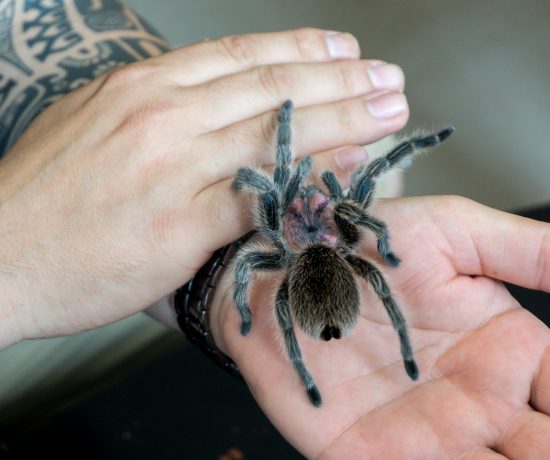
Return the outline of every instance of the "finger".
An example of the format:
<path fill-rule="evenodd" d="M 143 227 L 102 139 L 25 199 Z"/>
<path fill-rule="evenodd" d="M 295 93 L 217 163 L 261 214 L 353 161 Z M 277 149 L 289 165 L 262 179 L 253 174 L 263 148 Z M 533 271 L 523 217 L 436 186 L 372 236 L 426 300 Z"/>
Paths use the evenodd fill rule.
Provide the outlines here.
<path fill-rule="evenodd" d="M 230 74 L 264 65 L 279 63 L 325 61 L 346 58 L 351 59 L 358 58 L 360 54 L 358 41 L 350 34 L 310 28 L 292 30 L 272 33 L 259 33 L 224 37 L 216 40 L 208 40 L 173 50 L 155 59 L 156 63 L 167 64 L 166 78 L 171 79 L 184 86 L 194 85 Z"/>
<path fill-rule="evenodd" d="M 531 403 L 535 409 L 547 415 L 550 415 L 550 346 L 548 346 L 542 356 L 538 373 L 533 382 L 531 398 Z"/>
<path fill-rule="evenodd" d="M 369 97 L 359 97 L 337 102 L 297 109 L 294 113 L 292 122 L 295 156 L 297 158 L 316 152 L 329 150 L 346 145 L 362 145 L 371 143 L 403 127 L 408 117 L 408 108 L 405 96 L 398 92 L 386 92 Z M 274 137 L 276 128 L 276 114 L 270 112 L 202 137 L 204 144 L 197 147 L 201 154 L 216 158 L 216 162 L 202 172 L 205 183 L 213 183 L 233 176 L 239 167 L 247 165 L 256 166 L 274 163 L 275 153 Z M 221 146 L 227 148 L 228 142 L 233 146 L 232 155 L 218 155 Z"/>
<path fill-rule="evenodd" d="M 448 197 L 429 210 L 433 219 L 437 220 L 438 226 L 444 233 L 451 246 L 450 256 L 458 273 L 472 275 L 484 275 L 536 290 L 550 291 L 550 224 L 540 222 L 493 209 L 460 197 Z"/>
<path fill-rule="evenodd" d="M 529 409 L 515 417 L 510 427 L 508 428 L 501 441 L 496 447 L 497 451 L 509 458 L 515 460 L 547 459 L 550 451 L 550 417 L 535 411 Z"/>
<path fill-rule="evenodd" d="M 256 67 L 245 72 L 230 75 L 193 88 L 194 97 L 203 102 L 198 106 L 195 116 L 196 120 L 203 120 L 202 126 L 203 132 L 214 131 L 265 112 L 279 108 L 285 100 L 291 99 L 297 107 L 326 103 L 367 94 L 375 90 L 391 90 L 401 92 L 404 87 L 404 76 L 400 66 L 372 61 L 346 60 L 334 62 L 282 64 Z"/>
<path fill-rule="evenodd" d="M 195 197 L 193 206 L 197 209 L 208 209 L 209 213 L 200 224 L 202 228 L 209 228 L 210 246 L 209 250 L 213 251 L 234 241 L 252 229 L 252 216 L 250 204 L 250 199 L 246 194 L 237 192 L 231 189 L 232 177 L 219 182 L 205 189 Z M 313 156 L 314 166 L 310 177 L 318 178 L 319 174 L 327 169 L 333 171 L 344 187 L 349 183 L 349 179 L 357 161 L 367 161 L 364 148 L 360 146 L 351 146 L 318 153 Z M 274 168 L 264 168 L 269 171 Z"/>

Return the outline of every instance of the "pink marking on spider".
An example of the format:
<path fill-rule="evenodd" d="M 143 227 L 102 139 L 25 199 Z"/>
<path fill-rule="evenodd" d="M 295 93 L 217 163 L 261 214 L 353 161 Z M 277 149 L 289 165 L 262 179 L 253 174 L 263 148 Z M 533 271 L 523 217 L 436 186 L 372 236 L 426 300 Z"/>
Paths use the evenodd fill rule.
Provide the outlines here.
<path fill-rule="evenodd" d="M 335 248 L 337 241 L 337 236 L 334 230 L 333 216 L 333 207 L 330 202 L 329 198 L 320 192 L 317 192 L 308 197 L 297 197 L 293 199 L 289 207 L 283 223 L 284 233 L 285 238 L 291 247 L 297 250 L 305 248 L 314 244 L 321 244 Z"/>
<path fill-rule="evenodd" d="M 310 197 L 309 201 L 309 205 L 317 210 L 320 206 L 324 207 L 329 204 L 329 199 L 323 194 L 319 192 L 320 193 L 315 193 Z"/>

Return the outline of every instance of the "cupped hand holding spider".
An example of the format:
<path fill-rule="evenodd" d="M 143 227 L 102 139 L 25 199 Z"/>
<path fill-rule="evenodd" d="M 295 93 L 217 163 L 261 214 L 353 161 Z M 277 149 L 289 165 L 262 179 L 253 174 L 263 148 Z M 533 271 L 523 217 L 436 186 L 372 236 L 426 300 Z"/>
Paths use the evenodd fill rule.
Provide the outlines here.
<path fill-rule="evenodd" d="M 231 274 L 227 274 L 227 288 L 217 294 L 212 311 L 217 344 L 236 361 L 259 404 L 283 435 L 309 458 L 330 459 L 398 458 L 402 459 L 451 458 L 542 458 L 550 449 L 550 335 L 546 326 L 512 299 L 500 280 L 550 292 L 550 226 L 500 212 L 459 197 L 429 197 L 379 201 L 371 213 L 390 228 L 392 253 L 402 259 L 398 269 L 384 266 L 384 259 L 392 263 L 392 256 L 376 247 L 376 237 L 362 246 L 357 256 L 376 262 L 405 315 L 420 373 L 417 381 L 411 380 L 403 370 L 403 347 L 377 293 L 368 284 L 359 284 L 361 303 L 357 322 L 346 337 L 326 342 L 313 339 L 298 327 L 293 328 L 306 365 L 323 395 L 323 404 L 317 409 L 304 398 L 301 381 L 295 374 L 287 358 L 288 343 L 281 339 L 280 320 L 273 312 L 287 278 L 284 272 L 255 280 L 249 302 L 253 319 L 250 325 L 234 307 Z M 318 337 L 339 334 L 334 327 L 309 334 Z"/>
<path fill-rule="evenodd" d="M 296 333 L 306 363 L 323 395 L 323 406 L 313 407 L 304 396 L 302 385 L 289 364 L 273 313 L 273 295 L 282 280 L 271 277 L 260 278 L 255 283 L 250 303 L 253 308 L 253 327 L 245 338 L 240 333 L 240 316 L 234 307 L 230 288 L 216 297 L 212 316 L 219 325 L 216 340 L 219 346 L 236 361 L 258 403 L 281 433 L 309 459 L 389 459 L 466 458 L 470 459 L 543 458 L 550 448 L 550 334 L 547 327 L 514 300 L 499 280 L 550 292 L 550 226 L 507 214 L 458 197 L 424 197 L 380 201 L 372 212 L 391 227 L 392 246 L 402 261 L 398 269 L 382 269 L 406 317 L 420 372 L 418 381 L 413 381 L 405 374 L 397 336 L 377 297 L 366 284 L 361 286 L 361 314 L 351 334 L 337 341 L 315 341 L 296 327 Z M 376 250 L 366 243 L 362 254 L 377 261 Z"/>
<path fill-rule="evenodd" d="M 238 169 L 232 185 L 235 190 L 248 190 L 257 196 L 252 207 L 255 228 L 269 245 L 245 245 L 236 255 L 233 271 L 233 300 L 241 318 L 241 335 L 247 335 L 252 325 L 252 316 L 248 298 L 253 272 L 287 271 L 275 297 L 275 313 L 284 338 L 287 354 L 303 384 L 312 404 L 318 407 L 322 402 L 321 394 L 305 364 L 294 331 L 294 322 L 314 339 L 338 339 L 350 332 L 356 323 L 359 312 L 359 295 L 355 277 L 361 277 L 370 284 L 386 310 L 398 335 L 406 372 L 412 380 L 418 379 L 418 368 L 414 358 L 405 320 L 383 275 L 376 266 L 355 254 L 362 240 L 362 230 L 369 230 L 376 235 L 378 253 L 388 265 L 397 266 L 401 262 L 390 248 L 387 224 L 369 214 L 368 209 L 373 201 L 377 181 L 381 175 L 401 165 L 410 163 L 413 156 L 420 151 L 441 144 L 455 131 L 451 126 L 436 133 L 416 136 L 403 141 L 386 154 L 367 165 L 359 165 L 352 175 L 349 190 L 344 191 L 335 174 L 328 169 L 321 174 L 326 193 L 310 181 L 312 158 L 305 156 L 293 168 L 292 163 L 293 155 L 291 142 L 293 102 L 288 99 L 279 109 L 275 169 L 271 178 L 261 170 L 245 167 Z"/>

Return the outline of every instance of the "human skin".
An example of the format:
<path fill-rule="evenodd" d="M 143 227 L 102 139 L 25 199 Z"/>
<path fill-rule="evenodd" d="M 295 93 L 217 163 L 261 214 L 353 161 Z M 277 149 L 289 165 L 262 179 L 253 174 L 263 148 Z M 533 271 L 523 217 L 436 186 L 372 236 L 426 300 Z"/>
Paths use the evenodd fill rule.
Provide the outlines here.
<path fill-rule="evenodd" d="M 252 328 L 246 338 L 239 334 L 240 318 L 231 301 L 231 276 L 228 272 L 215 297 L 211 316 L 217 345 L 235 360 L 259 405 L 285 437 L 309 459 L 515 459 L 527 460 L 547 458 L 550 447 L 550 335 L 548 327 L 517 303 L 502 284 L 501 280 L 550 293 L 550 225 L 507 214 L 459 197 L 420 197 L 379 201 L 371 212 L 389 224 L 392 248 L 402 261 L 397 268 L 385 266 L 376 252 L 374 238 L 367 238 L 359 254 L 374 261 L 382 270 L 408 322 L 412 344 L 421 373 L 417 381 L 410 380 L 404 370 L 399 341 L 385 311 L 370 287 L 361 279 L 362 308 L 358 323 L 349 336 L 328 342 L 316 341 L 294 327 L 307 364 L 324 398 L 320 409 L 312 406 L 301 383 L 287 358 L 274 314 L 273 297 L 282 278 L 271 276 L 256 280 L 250 302 L 253 311 Z"/>
<path fill-rule="evenodd" d="M 359 58 L 358 42 L 350 35 L 314 29 L 303 29 L 284 32 L 238 36 L 202 42 L 114 70 L 59 100 L 41 114 L 0 162 L 0 291 L 4 294 L 0 308 L 0 348 L 24 339 L 64 335 L 96 327 L 141 311 L 189 280 L 214 250 L 238 238 L 249 229 L 243 198 L 230 190 L 231 177 L 242 164 L 267 165 L 272 164 L 271 141 L 274 134 L 274 113 L 286 98 L 295 101 L 296 155 L 315 154 L 319 168 L 334 170 L 343 181 L 347 178 L 350 156 L 359 159 L 359 145 L 370 143 L 401 128 L 408 118 L 403 75 L 397 66 Z"/>

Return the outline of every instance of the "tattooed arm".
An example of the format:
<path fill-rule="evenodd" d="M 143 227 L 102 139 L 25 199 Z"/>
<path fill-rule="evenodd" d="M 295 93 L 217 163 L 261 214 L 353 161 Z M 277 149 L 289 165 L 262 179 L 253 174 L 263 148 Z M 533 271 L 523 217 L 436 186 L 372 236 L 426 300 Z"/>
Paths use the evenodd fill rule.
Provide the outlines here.
<path fill-rule="evenodd" d="M 115 0 L 0 0 L 0 157 L 12 146 L 35 117 L 53 102 L 111 69 L 167 51 L 170 47 L 164 39 L 130 9 Z"/>

